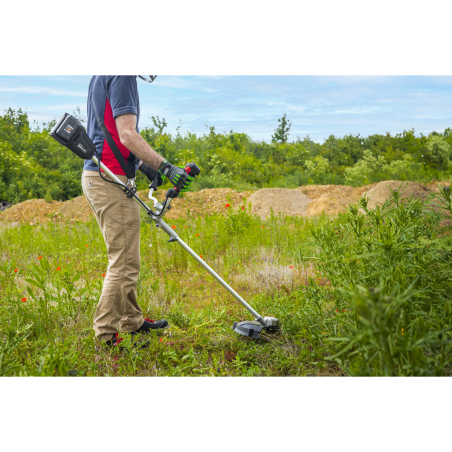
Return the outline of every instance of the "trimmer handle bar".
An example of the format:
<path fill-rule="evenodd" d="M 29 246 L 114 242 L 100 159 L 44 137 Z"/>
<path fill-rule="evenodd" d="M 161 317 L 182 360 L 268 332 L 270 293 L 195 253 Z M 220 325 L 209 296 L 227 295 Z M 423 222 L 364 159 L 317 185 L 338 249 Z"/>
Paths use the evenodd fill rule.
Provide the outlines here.
<path fill-rule="evenodd" d="M 186 174 L 187 174 L 192 177 L 195 177 L 199 175 L 201 171 L 199 167 L 194 163 L 189 163 L 184 167 Z M 180 193 L 180 191 L 178 188 L 174 187 L 174 188 L 169 189 L 166 194 L 167 199 L 168 198 L 173 199 L 178 197 Z"/>

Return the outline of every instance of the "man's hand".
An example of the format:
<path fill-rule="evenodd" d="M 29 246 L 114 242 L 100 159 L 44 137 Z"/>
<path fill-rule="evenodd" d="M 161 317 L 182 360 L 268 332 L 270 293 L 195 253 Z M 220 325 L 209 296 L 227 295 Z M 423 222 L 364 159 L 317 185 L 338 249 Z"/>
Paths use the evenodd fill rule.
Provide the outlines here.
<path fill-rule="evenodd" d="M 152 168 L 158 170 L 159 166 L 165 161 L 164 158 L 154 151 L 136 130 L 136 123 L 137 119 L 136 114 L 128 113 L 126 114 L 120 115 L 115 118 L 117 130 L 122 144 L 131 151 L 134 155 Z"/>
<path fill-rule="evenodd" d="M 179 190 L 182 192 L 185 192 L 189 190 L 191 184 L 195 177 L 189 176 L 184 168 L 177 167 L 166 161 L 160 165 L 159 172 L 169 179 L 172 184 Z"/>
<path fill-rule="evenodd" d="M 163 183 L 163 178 L 160 172 L 156 171 L 146 164 L 146 163 L 142 162 L 138 169 L 151 181 L 152 184 L 157 174 L 158 176 L 158 180 L 157 185 L 158 187 L 162 185 Z"/>

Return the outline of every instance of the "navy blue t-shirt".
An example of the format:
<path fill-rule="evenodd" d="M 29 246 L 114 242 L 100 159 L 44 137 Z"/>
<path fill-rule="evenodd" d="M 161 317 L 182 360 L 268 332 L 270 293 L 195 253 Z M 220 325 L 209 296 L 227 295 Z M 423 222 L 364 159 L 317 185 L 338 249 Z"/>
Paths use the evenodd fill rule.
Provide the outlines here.
<path fill-rule="evenodd" d="M 103 121 L 132 172 L 135 173 L 138 166 L 139 161 L 132 152 L 121 143 L 116 126 L 115 118 L 121 114 L 132 113 L 137 115 L 137 125 L 136 129 L 139 134 L 138 122 L 139 124 L 140 110 L 139 99 L 136 76 L 93 76 L 90 82 L 88 95 L 87 108 L 88 118 L 87 133 L 93 142 L 97 151 L 101 156 L 101 160 L 115 175 L 125 175 L 120 165 L 109 146 L 100 128 L 93 109 L 91 101 L 92 96 L 99 116 Z M 84 169 L 87 170 L 98 171 L 98 166 L 91 160 L 85 160 Z"/>

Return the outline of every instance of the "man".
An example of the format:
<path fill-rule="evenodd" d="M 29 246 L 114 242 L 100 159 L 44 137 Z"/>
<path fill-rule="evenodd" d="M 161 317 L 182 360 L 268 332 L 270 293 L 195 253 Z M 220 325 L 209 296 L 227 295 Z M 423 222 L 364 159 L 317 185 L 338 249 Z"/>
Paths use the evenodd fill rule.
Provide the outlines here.
<path fill-rule="evenodd" d="M 107 247 L 109 264 L 102 292 L 94 318 L 94 327 L 96 338 L 105 342 L 107 346 L 117 345 L 118 331 L 127 331 L 134 335 L 162 329 L 168 326 L 167 320 L 151 321 L 144 320 L 141 309 L 137 302 L 137 283 L 140 266 L 140 212 L 138 204 L 124 193 L 118 186 L 103 180 L 98 171 L 98 166 L 91 160 L 86 160 L 82 177 L 82 185 L 83 191 L 96 217 Z M 178 189 L 187 190 L 193 179 L 186 174 L 183 169 L 173 166 L 153 150 L 140 135 L 138 126 L 140 114 L 140 108 L 136 76 L 98 76 L 92 78 L 89 87 L 87 107 L 88 115 L 87 133 L 95 145 L 97 153 L 103 163 L 124 183 L 129 182 L 124 171 L 102 132 L 96 113 L 109 132 L 130 170 L 134 175 L 138 168 L 152 181 L 158 171 L 167 177 Z M 163 183 L 159 174 L 159 186 Z"/>

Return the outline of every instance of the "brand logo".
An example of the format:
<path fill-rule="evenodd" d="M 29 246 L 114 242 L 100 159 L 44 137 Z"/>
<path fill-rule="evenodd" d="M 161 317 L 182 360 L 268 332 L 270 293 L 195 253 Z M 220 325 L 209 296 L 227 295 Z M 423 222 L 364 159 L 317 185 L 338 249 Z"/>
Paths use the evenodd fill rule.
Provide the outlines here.
<path fill-rule="evenodd" d="M 93 182 L 94 181 L 90 180 L 88 182 L 88 187 L 92 187 L 93 186 Z"/>

